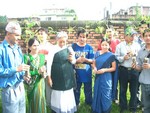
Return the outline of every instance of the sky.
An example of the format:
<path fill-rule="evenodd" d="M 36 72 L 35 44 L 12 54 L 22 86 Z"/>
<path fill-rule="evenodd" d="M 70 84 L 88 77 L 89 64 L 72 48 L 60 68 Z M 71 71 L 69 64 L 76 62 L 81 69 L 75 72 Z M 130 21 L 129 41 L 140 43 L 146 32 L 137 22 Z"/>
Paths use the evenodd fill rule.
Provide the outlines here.
<path fill-rule="evenodd" d="M 117 13 L 120 9 L 125 9 L 125 10 L 132 6 L 137 6 L 135 5 L 142 6 L 150 6 L 149 1 L 150 0 L 0 0 L 0 5 L 1 3 L 0 10 L 0 15 L 2 16 L 6 15 L 6 16 L 11 18 L 14 17 L 27 17 L 34 16 L 38 15 L 39 11 L 40 13 L 42 9 L 54 7 L 69 8 L 74 9 L 77 14 L 78 18 L 78 20 L 99 20 L 103 18 L 104 16 L 104 10 L 110 10 L 112 14 L 113 13 Z"/>

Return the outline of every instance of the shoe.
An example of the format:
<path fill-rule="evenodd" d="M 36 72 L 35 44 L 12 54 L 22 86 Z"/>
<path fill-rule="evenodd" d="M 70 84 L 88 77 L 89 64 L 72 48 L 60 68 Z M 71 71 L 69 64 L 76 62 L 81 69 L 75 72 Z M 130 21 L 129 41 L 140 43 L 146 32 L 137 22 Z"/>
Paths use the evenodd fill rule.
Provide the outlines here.
<path fill-rule="evenodd" d="M 53 110 L 50 112 L 55 113 L 57 113 Z"/>
<path fill-rule="evenodd" d="M 124 113 L 128 112 L 128 109 L 126 108 L 120 108 L 120 113 Z"/>
<path fill-rule="evenodd" d="M 137 113 L 136 110 L 130 110 L 129 109 L 130 113 Z"/>
<path fill-rule="evenodd" d="M 80 106 L 80 102 L 77 106 L 77 109 L 79 109 L 81 105 Z"/>
<path fill-rule="evenodd" d="M 121 109 L 120 112 L 120 113 L 124 113 L 126 110 L 125 109 Z"/>
<path fill-rule="evenodd" d="M 114 100 L 113 102 L 118 105 L 119 105 L 119 100 Z"/>
<path fill-rule="evenodd" d="M 138 102 L 137 105 L 137 109 L 141 109 L 142 107 L 142 106 L 141 102 Z"/>

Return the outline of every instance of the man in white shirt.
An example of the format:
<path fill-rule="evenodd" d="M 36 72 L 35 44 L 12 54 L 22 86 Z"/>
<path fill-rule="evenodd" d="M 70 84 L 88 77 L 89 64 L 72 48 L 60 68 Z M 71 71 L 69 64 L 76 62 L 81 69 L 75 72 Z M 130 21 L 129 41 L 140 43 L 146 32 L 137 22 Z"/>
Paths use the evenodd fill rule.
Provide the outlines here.
<path fill-rule="evenodd" d="M 129 110 L 134 113 L 135 111 L 136 113 L 136 109 L 137 101 L 136 96 L 138 85 L 138 71 L 132 69 L 132 58 L 136 56 L 138 51 L 140 50 L 140 48 L 139 44 L 134 41 L 134 36 L 133 38 L 134 30 L 130 27 L 129 27 L 125 29 L 125 41 L 124 41 L 117 45 L 115 54 L 120 64 L 119 69 L 119 74 L 120 92 L 120 105 L 121 113 L 128 109 L 126 93 L 127 93 L 128 84 L 129 82 L 129 90 L 131 95 L 130 97 L 129 106 Z"/>

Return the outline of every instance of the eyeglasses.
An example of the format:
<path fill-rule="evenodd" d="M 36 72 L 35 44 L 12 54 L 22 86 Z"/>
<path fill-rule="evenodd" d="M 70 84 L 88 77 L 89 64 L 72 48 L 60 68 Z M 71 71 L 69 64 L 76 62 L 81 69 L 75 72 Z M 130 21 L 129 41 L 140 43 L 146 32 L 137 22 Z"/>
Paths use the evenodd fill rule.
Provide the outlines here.
<path fill-rule="evenodd" d="M 21 35 L 14 33 L 8 33 L 14 36 L 21 36 Z"/>
<path fill-rule="evenodd" d="M 38 35 L 43 35 L 44 33 L 43 32 L 39 32 Z"/>
<path fill-rule="evenodd" d="M 125 34 L 125 36 L 131 36 L 131 34 L 127 34 L 129 33 Z"/>
<path fill-rule="evenodd" d="M 145 28 L 144 33 L 149 32 L 150 32 L 150 29 L 146 29 Z"/>

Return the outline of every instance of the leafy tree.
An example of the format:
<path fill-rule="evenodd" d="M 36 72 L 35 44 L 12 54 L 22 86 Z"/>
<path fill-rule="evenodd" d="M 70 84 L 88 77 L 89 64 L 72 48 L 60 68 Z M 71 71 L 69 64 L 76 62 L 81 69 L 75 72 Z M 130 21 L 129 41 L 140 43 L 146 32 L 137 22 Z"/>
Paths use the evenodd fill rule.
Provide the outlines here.
<path fill-rule="evenodd" d="M 25 41 L 26 43 L 29 39 L 29 38 L 33 37 L 35 34 L 35 29 L 36 31 L 35 27 L 39 27 L 40 26 L 38 22 L 33 20 L 29 18 L 30 19 L 27 19 L 20 23 L 22 27 L 22 32 L 23 30 L 22 35 L 22 39 L 26 40 Z"/>
<path fill-rule="evenodd" d="M 131 26 L 135 28 L 140 25 L 141 21 L 145 21 L 148 25 L 150 22 L 150 16 L 142 15 L 140 9 L 141 8 L 137 5 L 135 8 L 136 13 L 135 17 L 128 18 L 130 19 L 128 20 L 130 21 L 126 22 L 126 26 Z"/>

